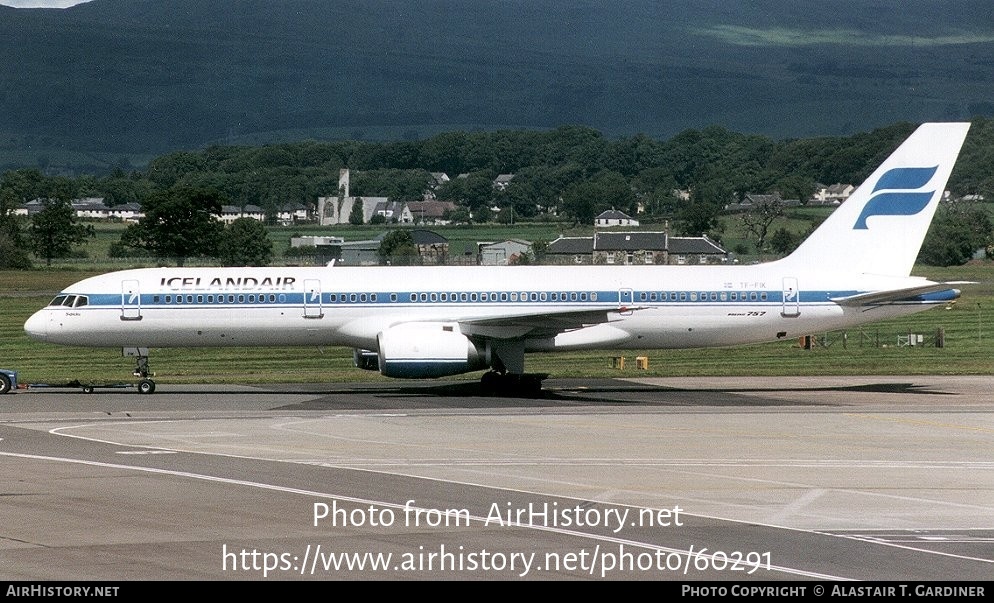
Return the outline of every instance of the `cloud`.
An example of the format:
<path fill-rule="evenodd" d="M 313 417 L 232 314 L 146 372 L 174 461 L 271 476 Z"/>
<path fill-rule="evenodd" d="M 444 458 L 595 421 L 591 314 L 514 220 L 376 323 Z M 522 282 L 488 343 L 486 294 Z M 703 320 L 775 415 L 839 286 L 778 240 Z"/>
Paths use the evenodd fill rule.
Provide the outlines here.
<path fill-rule="evenodd" d="M 986 34 L 963 33 L 958 35 L 936 36 L 887 35 L 854 30 L 839 29 L 809 30 L 782 28 L 770 28 L 764 29 L 730 25 L 719 25 L 713 27 L 696 29 L 695 33 L 717 38 L 733 45 L 746 46 L 770 46 L 781 47 L 823 45 L 863 46 L 870 47 L 905 46 L 925 47 L 994 42 L 994 34 Z"/>
<path fill-rule="evenodd" d="M 91 0 L 0 0 L 0 5 L 4 5 L 17 8 L 67 8 L 72 6 L 90 1 Z"/>

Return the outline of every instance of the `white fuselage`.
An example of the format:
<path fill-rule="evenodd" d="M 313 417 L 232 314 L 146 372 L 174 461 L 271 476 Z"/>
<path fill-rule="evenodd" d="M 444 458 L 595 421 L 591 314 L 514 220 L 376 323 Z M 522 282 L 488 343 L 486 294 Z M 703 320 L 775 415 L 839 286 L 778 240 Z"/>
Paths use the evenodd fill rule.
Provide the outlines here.
<path fill-rule="evenodd" d="M 799 275 L 776 262 L 752 266 L 422 267 L 157 268 L 122 271 L 86 279 L 69 288 L 27 321 L 25 328 L 32 337 L 54 343 L 95 347 L 342 346 L 376 350 L 377 335 L 394 325 L 420 322 L 453 323 L 467 335 L 499 339 L 524 339 L 528 351 L 592 348 L 676 348 L 721 346 L 774 340 L 845 327 L 922 310 L 956 296 L 952 290 L 945 296 L 857 308 L 840 306 L 831 299 L 867 292 L 922 284 L 923 279 Z M 603 311 L 607 319 L 548 333 L 533 323 L 544 317 Z"/>

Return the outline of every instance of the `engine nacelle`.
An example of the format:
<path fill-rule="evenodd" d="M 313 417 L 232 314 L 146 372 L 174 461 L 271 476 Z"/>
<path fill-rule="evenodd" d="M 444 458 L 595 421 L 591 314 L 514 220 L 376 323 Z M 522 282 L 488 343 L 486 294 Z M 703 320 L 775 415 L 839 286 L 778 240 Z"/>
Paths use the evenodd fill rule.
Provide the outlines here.
<path fill-rule="evenodd" d="M 353 359 L 355 367 L 365 370 L 378 371 L 379 369 L 379 358 L 377 353 L 369 350 L 355 348 L 353 351 Z"/>
<path fill-rule="evenodd" d="M 406 323 L 389 328 L 378 335 L 379 370 L 385 376 L 399 378 L 433 378 L 460 374 L 486 368 L 486 355 L 452 323 Z"/>

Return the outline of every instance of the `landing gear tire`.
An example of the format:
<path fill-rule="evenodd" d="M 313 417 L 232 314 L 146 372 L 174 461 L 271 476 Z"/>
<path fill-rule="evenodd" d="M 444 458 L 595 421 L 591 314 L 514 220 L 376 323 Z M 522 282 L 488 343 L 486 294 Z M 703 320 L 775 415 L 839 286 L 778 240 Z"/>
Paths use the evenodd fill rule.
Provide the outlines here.
<path fill-rule="evenodd" d="M 141 394 L 150 394 L 154 393 L 155 389 L 155 384 L 153 380 L 149 379 L 141 379 L 138 384 L 138 392 Z"/>
<path fill-rule="evenodd" d="M 484 374 L 481 378 L 481 387 L 486 393 L 501 396 L 541 397 L 542 381 L 547 375 L 541 374 L 526 374 L 500 373 L 493 370 Z"/>
<path fill-rule="evenodd" d="M 481 378 L 481 387 L 487 392 L 497 392 L 501 385 L 504 376 L 499 373 L 491 371 L 484 374 Z"/>
<path fill-rule="evenodd" d="M 0 374 L 0 395 L 8 393 L 11 389 L 11 382 L 9 378 L 4 374 Z"/>
<path fill-rule="evenodd" d="M 94 387 L 92 386 L 87 385 L 82 387 L 82 392 L 86 394 L 92 394 L 94 391 Z"/>

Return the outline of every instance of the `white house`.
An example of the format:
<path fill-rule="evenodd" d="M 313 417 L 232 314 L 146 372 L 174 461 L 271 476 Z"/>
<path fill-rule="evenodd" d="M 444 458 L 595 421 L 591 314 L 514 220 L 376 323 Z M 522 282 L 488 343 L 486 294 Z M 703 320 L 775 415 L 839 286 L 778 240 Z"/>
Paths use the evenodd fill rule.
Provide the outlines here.
<path fill-rule="evenodd" d="M 816 203 L 823 204 L 837 205 L 844 201 L 855 191 L 856 187 L 851 184 L 844 184 L 838 183 L 828 186 L 821 184 L 816 184 L 816 191 L 811 200 Z"/>
<path fill-rule="evenodd" d="M 229 224 L 240 218 L 246 217 L 261 221 L 265 221 L 266 217 L 265 210 L 258 206 L 249 204 L 242 207 L 227 205 L 222 206 L 221 214 L 214 216 L 220 221 L 226 224 Z"/>
<path fill-rule="evenodd" d="M 632 218 L 623 212 L 612 209 L 603 212 L 595 218 L 595 227 L 631 226 L 639 226 L 639 221 Z"/>

